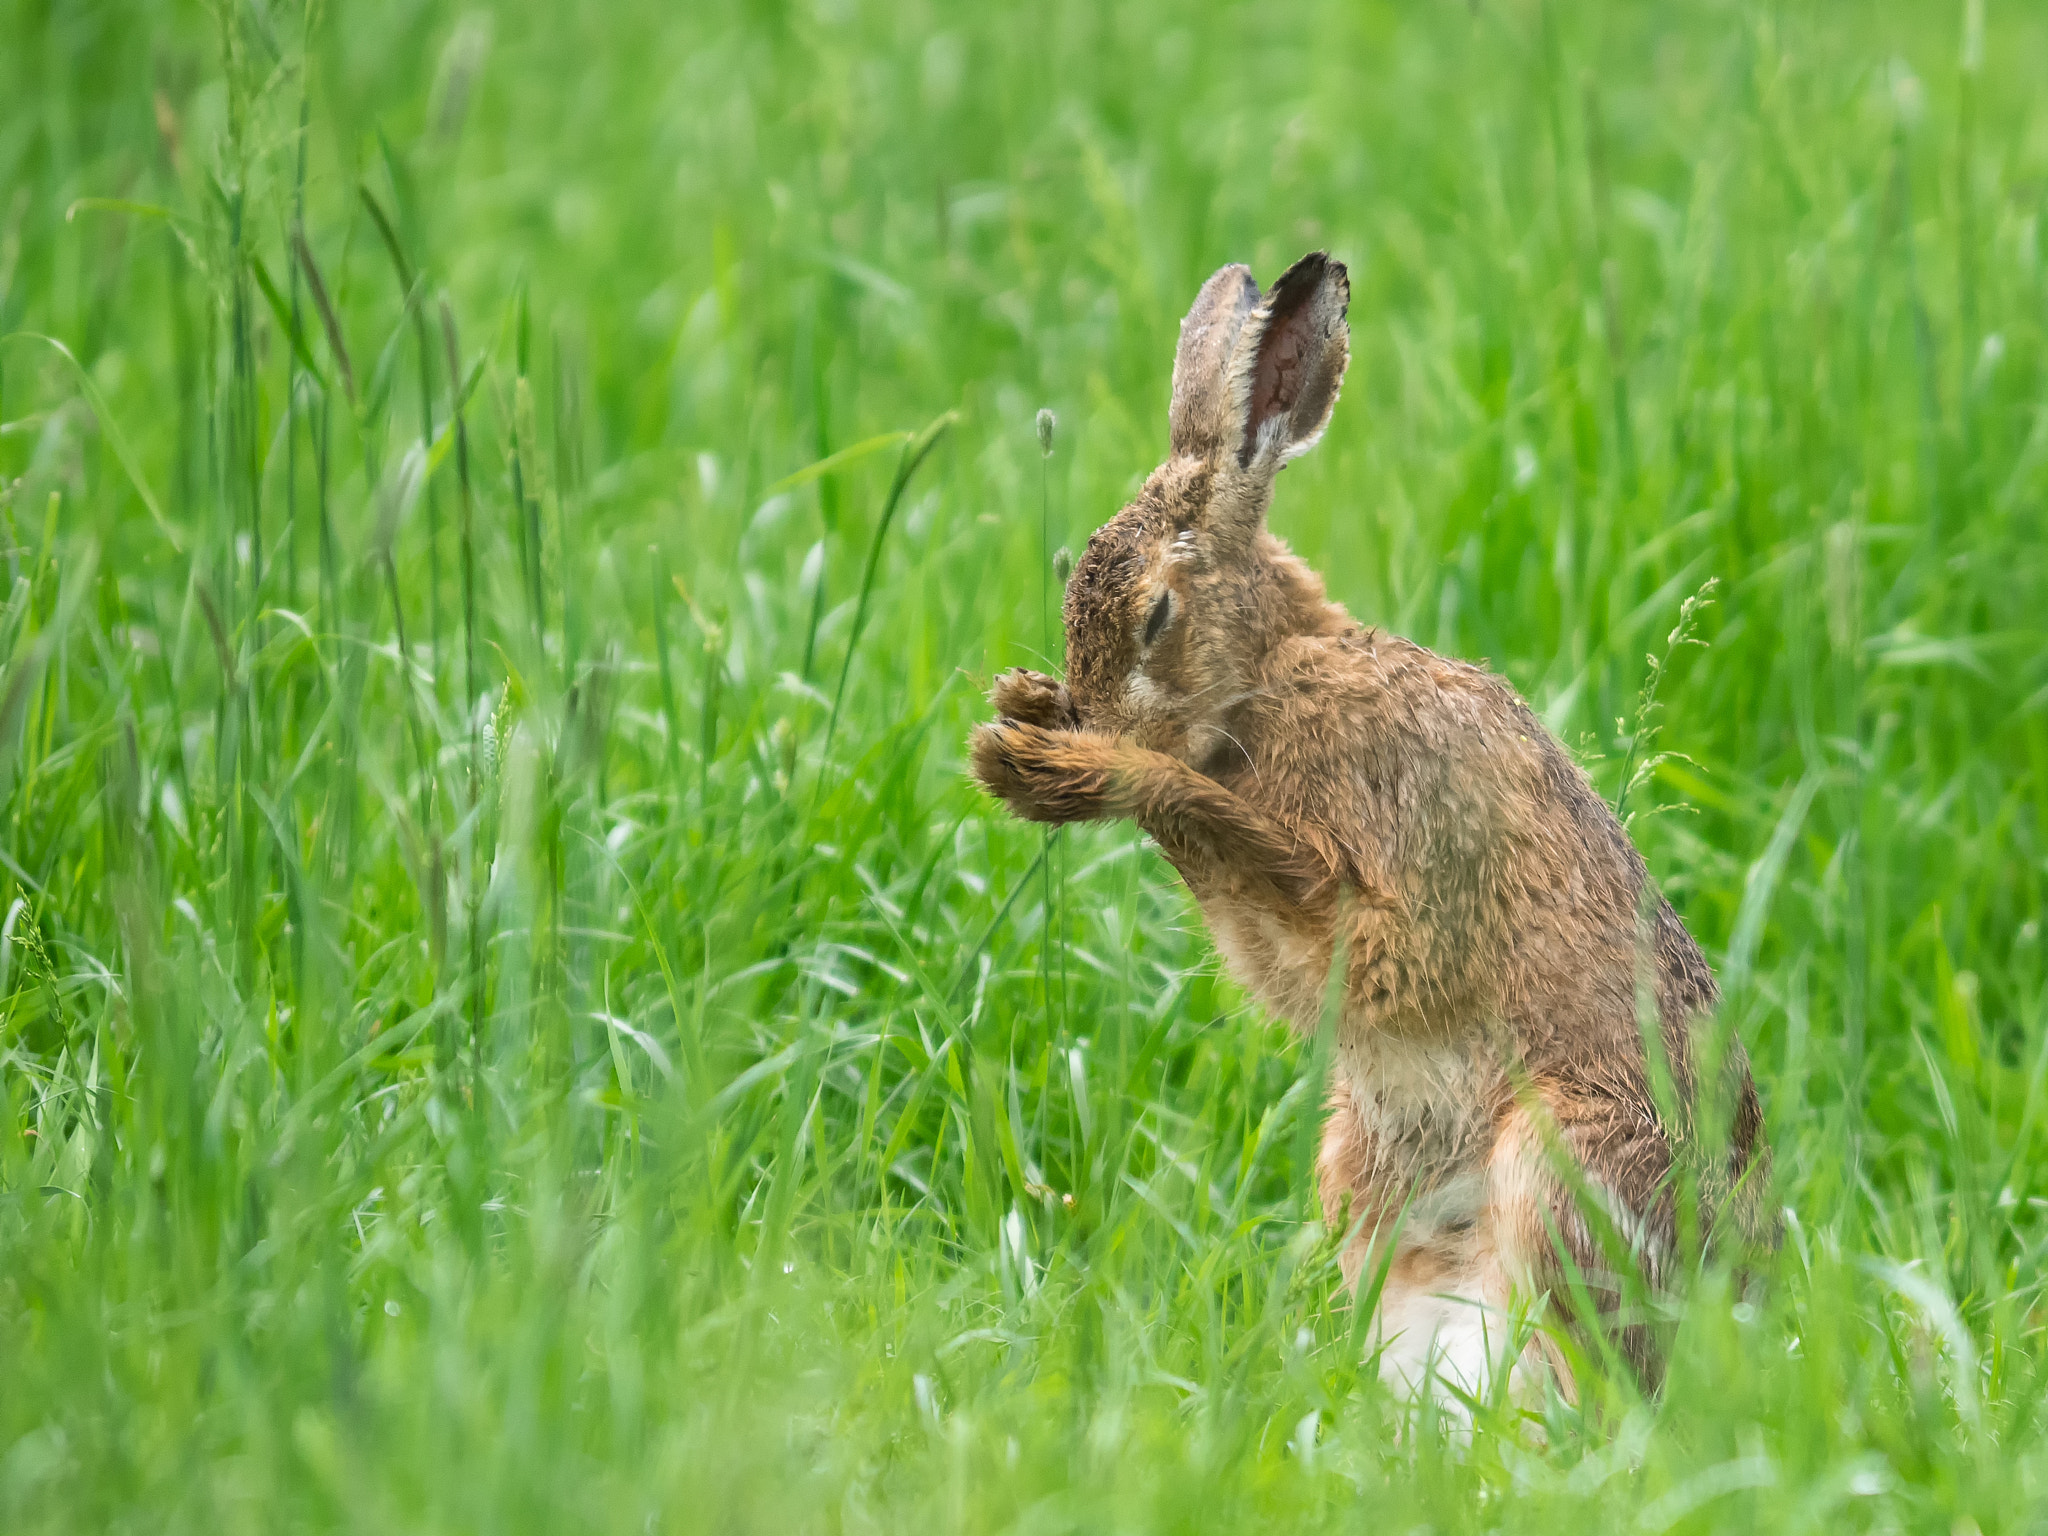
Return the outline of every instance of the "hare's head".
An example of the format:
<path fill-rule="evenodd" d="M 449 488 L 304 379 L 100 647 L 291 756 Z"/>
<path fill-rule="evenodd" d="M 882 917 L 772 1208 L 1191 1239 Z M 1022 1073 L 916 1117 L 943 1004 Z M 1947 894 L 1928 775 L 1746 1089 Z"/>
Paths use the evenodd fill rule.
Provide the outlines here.
<path fill-rule="evenodd" d="M 1225 266 L 1203 286 L 1181 328 L 1169 413 L 1171 455 L 1128 506 L 1093 535 L 1069 582 L 1065 602 L 1069 690 L 1082 724 L 1199 763 L 1228 738 L 1224 719 L 1250 686 L 1260 656 L 1281 638 L 1328 622 L 1320 583 L 1264 530 L 1275 477 L 1286 462 L 1315 444 L 1331 414 L 1348 360 L 1348 280 L 1344 266 L 1317 252 L 1294 264 L 1264 296 L 1244 265 Z"/>

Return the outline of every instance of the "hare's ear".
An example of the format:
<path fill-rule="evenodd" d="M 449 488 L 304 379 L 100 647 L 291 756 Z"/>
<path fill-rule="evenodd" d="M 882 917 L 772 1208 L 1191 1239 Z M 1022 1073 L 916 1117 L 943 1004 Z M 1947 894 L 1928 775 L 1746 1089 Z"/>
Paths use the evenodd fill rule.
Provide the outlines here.
<path fill-rule="evenodd" d="M 1269 481 L 1284 463 L 1313 447 L 1330 418 L 1348 362 L 1348 278 L 1345 266 L 1318 251 L 1299 260 L 1276 283 L 1242 326 L 1229 365 L 1229 391 L 1237 468 Z"/>
<path fill-rule="evenodd" d="M 1229 368 L 1246 320 L 1260 304 L 1260 291 L 1248 267 L 1234 263 L 1218 270 L 1202 287 L 1182 324 L 1173 371 L 1169 417 L 1171 450 L 1174 455 L 1207 458 L 1234 442 Z"/>

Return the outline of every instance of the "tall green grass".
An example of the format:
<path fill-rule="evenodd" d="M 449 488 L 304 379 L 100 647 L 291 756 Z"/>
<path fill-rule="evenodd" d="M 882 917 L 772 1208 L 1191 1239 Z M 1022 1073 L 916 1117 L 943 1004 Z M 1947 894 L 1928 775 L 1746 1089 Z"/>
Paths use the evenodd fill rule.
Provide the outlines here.
<path fill-rule="evenodd" d="M 2048 321 L 2046 19 L 2019 5 L 1044 4 L 123 6 L 0 0 L 0 1094 L 0 1529 L 85 1530 L 2023 1530 L 2048 1506 L 2041 1283 L 2048 1046 L 2039 918 L 2048 859 Z M 1315 1057 L 1222 978 L 1172 874 L 1124 828 L 1043 833 L 1005 821 L 960 781 L 960 744 L 993 670 L 1046 655 L 1047 548 L 1077 547 L 1158 459 L 1175 322 L 1200 278 L 1229 258 L 1272 274 L 1319 245 L 1351 262 L 1356 363 L 1329 437 L 1283 481 L 1273 520 L 1361 616 L 1505 671 L 1619 796 L 1670 895 L 1714 956 L 1767 1099 L 1788 1240 L 1759 1300 L 1705 1275 L 1682 1314 L 1662 1397 L 1602 1377 L 1535 1427 L 1501 1404 L 1448 1437 L 1378 1390 L 1314 1217 Z M 1710 578 L 1692 647 L 1665 638 Z"/>

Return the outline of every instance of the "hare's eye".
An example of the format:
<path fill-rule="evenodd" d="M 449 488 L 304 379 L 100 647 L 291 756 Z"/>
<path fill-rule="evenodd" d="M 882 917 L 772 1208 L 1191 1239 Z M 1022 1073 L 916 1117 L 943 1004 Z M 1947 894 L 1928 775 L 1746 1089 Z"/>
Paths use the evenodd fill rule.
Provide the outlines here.
<path fill-rule="evenodd" d="M 1143 643 L 1148 648 L 1153 645 L 1164 628 L 1171 614 L 1171 593 L 1162 593 L 1155 603 L 1148 618 L 1143 635 Z"/>

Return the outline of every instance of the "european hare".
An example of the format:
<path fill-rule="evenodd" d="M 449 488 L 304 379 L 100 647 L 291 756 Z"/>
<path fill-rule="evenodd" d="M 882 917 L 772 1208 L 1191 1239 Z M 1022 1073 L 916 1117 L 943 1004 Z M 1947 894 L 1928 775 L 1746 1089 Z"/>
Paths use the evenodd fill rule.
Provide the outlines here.
<path fill-rule="evenodd" d="M 1130 818 L 1151 835 L 1191 889 L 1230 971 L 1273 1011 L 1309 1029 L 1319 1021 L 1341 932 L 1342 996 L 1318 1175 L 1328 1221 L 1354 1233 L 1342 1257 L 1348 1284 L 1387 1264 L 1378 1322 L 1383 1374 L 1484 1395 L 1502 1366 L 1562 1365 L 1555 1350 L 1504 1360 L 1505 1325 L 1518 1304 L 1569 1290 L 1568 1255 L 1624 1354 L 1652 1381 L 1660 1370 L 1654 1329 L 1618 1311 L 1617 1252 L 1654 1288 L 1668 1279 L 1679 1231 L 1674 1163 L 1693 1169 L 1703 1222 L 1768 1243 L 1768 1150 L 1746 1060 L 1732 1041 L 1716 1075 L 1726 1110 L 1712 1132 L 1699 1121 L 1696 1038 L 1718 992 L 1698 946 L 1652 884 L 1623 827 L 1564 750 L 1504 679 L 1354 621 L 1264 523 L 1276 473 L 1324 431 L 1348 362 L 1346 269 L 1319 252 L 1300 260 L 1264 296 L 1244 265 L 1226 266 L 1204 285 L 1181 328 L 1169 410 L 1170 458 L 1090 541 L 1065 593 L 1069 680 L 1018 670 L 999 677 L 991 697 L 1000 718 L 972 735 L 973 773 L 1021 817 L 1052 823 Z M 1662 1114 L 1642 1022 L 1653 1005 L 1669 1092 Z"/>

